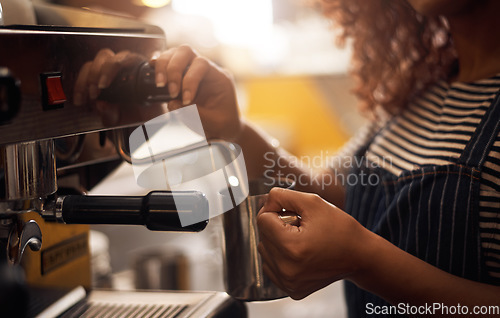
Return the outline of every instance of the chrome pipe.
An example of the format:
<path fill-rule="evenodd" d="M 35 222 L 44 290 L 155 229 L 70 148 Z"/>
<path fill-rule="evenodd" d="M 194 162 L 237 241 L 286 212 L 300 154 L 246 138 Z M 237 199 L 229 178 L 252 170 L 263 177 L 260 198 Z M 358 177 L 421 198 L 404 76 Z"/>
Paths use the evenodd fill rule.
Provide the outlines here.
<path fill-rule="evenodd" d="M 43 140 L 4 145 L 0 147 L 0 161 L 2 164 L 0 170 L 3 170 L 3 175 L 4 190 L 0 199 L 5 201 L 34 199 L 47 196 L 56 192 L 57 188 L 56 177 L 56 164 L 54 152 L 54 144 L 53 140 Z"/>

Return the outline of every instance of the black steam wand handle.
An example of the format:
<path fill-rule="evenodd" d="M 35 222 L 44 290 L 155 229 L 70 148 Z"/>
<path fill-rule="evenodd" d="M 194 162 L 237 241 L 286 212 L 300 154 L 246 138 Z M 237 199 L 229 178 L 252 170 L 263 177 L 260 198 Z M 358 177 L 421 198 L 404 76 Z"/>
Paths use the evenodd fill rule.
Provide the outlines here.
<path fill-rule="evenodd" d="M 158 231 L 173 231 L 198 232 L 204 229 L 208 223 L 209 215 L 208 201 L 205 195 L 198 191 L 154 191 L 144 196 L 100 196 L 70 195 L 58 198 L 57 208 L 59 216 L 65 224 L 118 224 L 145 225 L 148 229 Z M 181 223 L 181 217 L 185 224 L 190 224 L 183 227 Z"/>

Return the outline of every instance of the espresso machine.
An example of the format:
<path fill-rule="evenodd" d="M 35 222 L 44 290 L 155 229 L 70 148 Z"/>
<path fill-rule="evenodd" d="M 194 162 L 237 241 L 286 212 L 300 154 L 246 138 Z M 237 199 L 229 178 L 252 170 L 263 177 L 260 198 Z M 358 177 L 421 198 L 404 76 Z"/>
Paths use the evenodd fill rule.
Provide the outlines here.
<path fill-rule="evenodd" d="M 90 105 L 76 106 L 73 100 L 73 89 L 78 73 L 85 62 L 93 60 L 100 49 L 110 49 L 115 52 L 128 50 L 147 58 L 166 48 L 165 34 L 160 28 L 133 20 L 74 8 L 35 2 L 33 7 L 36 24 L 0 24 L 0 317 L 246 317 L 246 307 L 223 292 L 128 291 L 94 290 L 91 285 L 89 243 L 89 224 L 129 224 L 142 225 L 156 231 L 202 231 L 208 221 L 182 226 L 170 191 L 154 191 L 145 196 L 88 196 L 84 193 L 127 157 L 123 139 L 128 131 L 165 112 L 166 96 L 154 88 L 154 71 L 144 63 L 116 77 L 117 84 L 111 86 L 114 90 L 103 93 L 103 99 L 120 104 L 119 119 L 110 126 Z M 208 216 L 208 204 L 204 194 L 194 190 L 174 194 L 184 202 L 182 212 Z"/>

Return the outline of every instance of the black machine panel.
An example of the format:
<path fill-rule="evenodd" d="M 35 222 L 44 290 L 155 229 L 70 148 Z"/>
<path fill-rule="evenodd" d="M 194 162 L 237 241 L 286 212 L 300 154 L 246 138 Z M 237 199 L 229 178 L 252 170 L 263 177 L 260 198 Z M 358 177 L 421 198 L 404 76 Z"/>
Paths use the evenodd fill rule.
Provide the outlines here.
<path fill-rule="evenodd" d="M 78 107 L 73 104 L 73 88 L 80 69 L 85 62 L 93 60 L 99 51 L 106 48 L 116 52 L 127 50 L 142 55 L 146 61 L 156 52 L 167 48 L 164 34 L 148 33 L 140 29 L 82 28 L 50 26 L 10 26 L 0 28 L 0 47 L 9 49 L 0 49 L 0 67 L 11 72 L 12 80 L 0 82 L 3 88 L 0 102 L 6 110 L 10 107 L 5 100 L 10 96 L 11 89 L 5 88 L 2 83 L 17 82 L 20 89 L 20 101 L 19 108 L 15 115 L 0 121 L 0 144 L 13 143 L 59 137 L 141 123 L 164 112 L 161 105 L 151 105 L 147 107 L 134 105 L 122 105 L 120 112 L 120 122 L 114 127 L 106 127 L 97 112 L 93 110 L 91 104 Z"/>

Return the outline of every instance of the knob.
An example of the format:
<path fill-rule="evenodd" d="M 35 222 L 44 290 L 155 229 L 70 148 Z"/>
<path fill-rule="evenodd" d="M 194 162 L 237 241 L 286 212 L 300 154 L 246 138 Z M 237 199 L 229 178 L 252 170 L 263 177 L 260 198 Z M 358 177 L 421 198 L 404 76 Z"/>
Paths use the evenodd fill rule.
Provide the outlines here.
<path fill-rule="evenodd" d="M 19 110 L 21 101 L 20 81 L 13 76 L 9 69 L 4 67 L 0 67 L 0 125 L 7 123 L 13 119 L 17 114 Z"/>
<path fill-rule="evenodd" d="M 156 102 L 167 102 L 172 100 L 166 87 L 156 87 L 155 80 L 155 68 L 146 62 L 141 63 L 141 64 L 122 69 L 117 75 L 109 87 L 102 89 L 99 98 L 101 100 L 114 103 L 131 103 L 146 104 Z"/>

